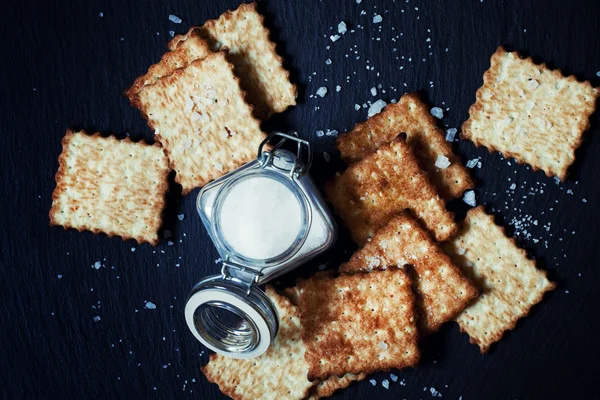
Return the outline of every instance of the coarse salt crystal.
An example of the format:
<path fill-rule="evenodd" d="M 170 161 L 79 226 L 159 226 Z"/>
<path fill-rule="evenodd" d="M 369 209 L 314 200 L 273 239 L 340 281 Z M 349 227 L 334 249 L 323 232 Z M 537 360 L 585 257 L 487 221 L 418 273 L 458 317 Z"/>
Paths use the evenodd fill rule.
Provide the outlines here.
<path fill-rule="evenodd" d="M 397 382 L 398 380 L 398 376 L 394 374 L 390 374 L 390 378 L 393 382 Z"/>
<path fill-rule="evenodd" d="M 461 247 L 460 246 L 457 250 L 457 253 L 460 255 L 464 255 L 466 253 L 466 249 Z"/>
<path fill-rule="evenodd" d="M 378 345 L 381 350 L 387 350 L 389 346 L 388 345 L 388 344 L 382 341 Z"/>
<path fill-rule="evenodd" d="M 335 35 L 331 35 L 330 38 L 330 39 L 332 42 L 336 42 L 339 38 L 340 39 L 341 36 L 336 34 Z"/>
<path fill-rule="evenodd" d="M 336 85 L 336 92 L 337 92 L 341 91 L 342 87 L 340 85 Z"/>
<path fill-rule="evenodd" d="M 371 386 L 376 386 L 377 382 L 375 379 L 370 379 L 369 382 L 373 385 Z"/>
<path fill-rule="evenodd" d="M 131 252 L 135 252 L 136 250 L 135 246 L 134 248 L 133 246 L 131 249 Z"/>
<path fill-rule="evenodd" d="M 179 221 L 183 221 L 185 216 L 184 214 L 180 214 L 177 216 Z"/>
<path fill-rule="evenodd" d="M 385 389 L 389 389 L 389 380 L 385 379 L 382 380 L 382 385 Z"/>
<path fill-rule="evenodd" d="M 325 62 L 326 65 L 330 65 L 332 64 L 332 60 L 331 59 L 327 59 Z"/>
<path fill-rule="evenodd" d="M 463 197 L 463 201 L 467 204 L 471 206 L 471 207 L 475 207 L 476 205 L 476 201 L 475 194 L 473 190 L 468 190 L 470 191 L 465 192 Z"/>
<path fill-rule="evenodd" d="M 156 309 L 156 305 L 153 303 L 149 301 L 148 300 L 145 304 L 145 309 L 153 310 Z"/>
<path fill-rule="evenodd" d="M 99 322 L 101 319 L 101 317 L 99 316 L 94 316 L 93 319 L 94 322 Z"/>
<path fill-rule="evenodd" d="M 467 168 L 472 168 L 476 166 L 479 160 L 479 158 L 474 158 L 476 159 L 472 159 L 467 162 L 466 165 Z"/>
<path fill-rule="evenodd" d="M 172 37 L 174 37 L 175 33 L 173 30 L 169 30 L 171 31 L 168 31 L 169 35 Z"/>
<path fill-rule="evenodd" d="M 345 22 L 343 21 L 338 24 L 338 33 L 343 34 L 347 32 L 347 27 Z"/>
<path fill-rule="evenodd" d="M 457 134 L 457 129 L 455 128 L 449 128 L 446 132 L 446 141 L 451 142 L 453 142 L 455 138 L 456 132 Z"/>
<path fill-rule="evenodd" d="M 539 87 L 539 82 L 537 80 L 533 79 L 531 80 L 529 80 L 527 84 L 527 89 L 532 90 L 537 89 L 535 88 Z"/>
<path fill-rule="evenodd" d="M 326 152 L 323 152 L 323 156 L 325 160 L 325 161 L 329 162 L 330 160 L 330 154 Z"/>
<path fill-rule="evenodd" d="M 433 107 L 430 111 L 431 115 L 438 119 L 442 119 L 443 117 L 443 110 L 439 107 Z"/>
<path fill-rule="evenodd" d="M 362 107 L 358 104 L 355 104 L 355 110 L 360 110 L 361 108 Z"/>
<path fill-rule="evenodd" d="M 515 190 L 516 188 L 516 184 L 514 183 L 513 182 L 509 188 L 511 190 Z"/>
<path fill-rule="evenodd" d="M 446 156 L 440 154 L 437 158 L 435 164 L 436 167 L 441 169 L 445 169 L 448 168 L 451 164 L 449 160 Z"/>
<path fill-rule="evenodd" d="M 377 91 L 375 87 L 372 87 L 370 90 L 370 92 L 372 96 L 376 96 L 377 95 Z"/>
<path fill-rule="evenodd" d="M 375 14 L 373 18 L 373 23 L 378 23 L 382 22 L 383 19 L 381 15 Z"/>
<path fill-rule="evenodd" d="M 368 110 L 368 116 L 369 118 L 381 112 L 382 110 L 387 104 L 386 102 L 380 99 L 379 99 L 370 106 Z"/>
<path fill-rule="evenodd" d="M 329 128 L 325 134 L 327 136 L 331 136 L 335 137 L 340 133 L 336 130 L 329 130 Z"/>
<path fill-rule="evenodd" d="M 102 266 L 100 261 L 96 261 L 92 266 L 92 268 L 95 268 L 97 270 L 101 268 L 101 266 Z"/>
<path fill-rule="evenodd" d="M 180 24 L 182 21 L 182 19 L 174 15 L 169 15 L 169 20 L 174 23 L 176 24 Z"/>
<path fill-rule="evenodd" d="M 320 96 L 322 98 L 326 95 L 328 90 L 327 89 L 326 87 L 321 87 L 316 91 L 316 95 Z"/>
<path fill-rule="evenodd" d="M 325 134 L 326 133 L 322 130 L 317 130 L 316 132 L 316 136 L 319 137 L 323 137 Z"/>

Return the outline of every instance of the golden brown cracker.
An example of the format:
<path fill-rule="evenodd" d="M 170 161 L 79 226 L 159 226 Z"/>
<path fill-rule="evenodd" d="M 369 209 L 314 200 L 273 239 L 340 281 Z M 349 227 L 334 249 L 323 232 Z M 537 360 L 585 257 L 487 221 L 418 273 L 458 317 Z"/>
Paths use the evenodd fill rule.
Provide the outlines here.
<path fill-rule="evenodd" d="M 360 381 L 365 379 L 367 375 L 365 373 L 355 374 L 347 373 L 341 377 L 331 376 L 325 380 L 320 382 L 311 388 L 308 400 L 315 400 L 331 396 L 338 390 L 346 388 L 355 382 Z"/>
<path fill-rule="evenodd" d="M 299 280 L 298 286 L 300 293 L 299 301 L 303 331 L 302 337 L 306 347 L 305 357 L 309 365 L 308 379 L 325 379 L 331 376 L 341 376 L 347 373 L 358 374 L 414 366 L 418 361 L 420 354 L 417 344 L 418 338 L 414 306 L 414 298 L 409 277 L 403 270 L 394 268 L 383 271 L 374 271 L 368 274 L 360 273 L 352 275 L 313 277 L 307 280 Z"/>
<path fill-rule="evenodd" d="M 187 67 L 177 70 L 171 75 L 159 79 L 155 84 L 144 86 L 134 98 L 134 104 L 147 117 L 149 125 L 155 130 L 157 140 L 161 142 L 169 158 L 170 164 L 176 172 L 175 181 L 182 185 L 184 195 L 196 187 L 200 187 L 254 159 L 259 145 L 266 136 L 260 129 L 259 121 L 253 117 L 251 107 L 244 101 L 244 93 L 240 88 L 231 66 L 226 60 L 223 52 L 210 53 L 205 59 L 192 61 Z"/>
<path fill-rule="evenodd" d="M 102 232 L 110 236 L 120 236 L 124 239 L 135 239 L 138 243 L 147 242 L 157 246 L 159 241 L 158 231 L 162 223 L 162 213 L 165 206 L 165 194 L 168 189 L 168 175 L 170 171 L 166 157 L 161 146 L 133 142 L 129 139 L 119 140 L 114 137 L 103 137 L 99 134 L 89 135 L 84 131 L 75 131 L 68 129 L 62 141 L 62 152 L 59 158 L 59 168 L 56 174 L 56 186 L 52 195 L 53 202 L 49 213 L 51 225 L 57 225 L 82 231 L 87 230 L 97 234 Z"/>
<path fill-rule="evenodd" d="M 575 161 L 575 151 L 580 145 L 583 134 L 589 127 L 589 117 L 593 113 L 600 90 L 591 86 L 588 81 L 580 82 L 573 76 L 564 77 L 559 70 L 551 70 L 544 64 L 539 65 L 534 63 L 531 58 L 522 59 L 517 52 L 508 52 L 501 47 L 492 55 L 490 68 L 485 72 L 483 86 L 478 89 L 475 102 L 469 109 L 469 119 L 463 124 L 462 137 L 472 140 L 476 146 L 486 146 L 490 152 L 499 151 L 506 157 L 513 157 L 520 163 L 530 164 L 534 170 L 542 169 L 548 177 L 555 175 L 565 181 L 568 167 Z"/>
<path fill-rule="evenodd" d="M 399 138 L 381 147 L 374 153 L 367 155 L 361 160 L 349 166 L 347 170 L 327 184 L 325 189 L 328 200 L 335 206 L 335 211 L 343 220 L 357 244 L 361 246 L 395 215 L 407 208 L 412 210 L 424 223 L 438 241 L 446 241 L 456 232 L 457 227 L 453 219 L 453 214 L 446 210 L 445 205 L 427 176 L 420 168 L 411 150 L 404 140 Z"/>
<path fill-rule="evenodd" d="M 264 25 L 264 17 L 257 12 L 257 3 L 241 4 L 236 10 L 224 12 L 218 19 L 207 21 L 199 30 L 204 38 L 209 42 L 213 50 L 228 49 L 228 60 L 233 64 L 242 87 L 248 93 L 248 101 L 254 105 L 255 115 L 263 119 L 274 113 L 282 112 L 289 107 L 296 104 L 297 87 L 290 82 L 288 71 L 284 69 L 282 57 L 277 54 L 275 44 L 269 39 L 270 33 Z M 179 48 L 196 28 L 192 28 L 188 34 L 174 37 L 169 44 L 171 51 Z"/>
<path fill-rule="evenodd" d="M 336 146 L 347 163 L 353 163 L 376 151 L 381 146 L 390 142 L 399 134 L 403 132 L 407 133 L 407 141 L 414 149 L 414 153 L 422 169 L 427 172 L 443 198 L 448 200 L 460 197 L 464 191 L 474 186 L 474 182 L 458 156 L 453 152 L 451 144 L 446 141 L 443 133 L 436 123 L 435 118 L 431 115 L 427 106 L 416 93 L 409 93 L 401 97 L 397 103 L 387 105 L 381 113 L 375 115 L 363 122 L 357 124 L 351 131 L 339 136 L 336 142 Z M 450 165 L 444 169 L 436 167 L 436 160 L 440 155 L 448 158 Z"/>
<path fill-rule="evenodd" d="M 353 254 L 350 260 L 339 268 L 340 272 L 370 271 L 374 269 L 381 269 L 401 267 L 405 265 L 411 265 L 415 271 L 412 277 L 415 282 L 415 307 L 419 317 L 418 323 L 420 335 L 427 335 L 439 329 L 442 324 L 453 319 L 474 299 L 478 296 L 479 290 L 460 270 L 429 236 L 428 232 L 419 226 L 416 220 L 405 213 L 392 217 L 389 223 L 379 230 L 365 246 Z"/>
<path fill-rule="evenodd" d="M 544 293 L 555 288 L 555 284 L 547 279 L 546 272 L 536 268 L 535 261 L 528 259 L 525 250 L 518 247 L 514 239 L 506 236 L 502 228 L 495 224 L 492 216 L 485 213 L 483 205 L 469 211 L 459 234 L 445 248 L 459 266 L 483 288 L 483 293 L 475 302 L 464 310 L 456 319 L 461 329 L 469 335 L 471 343 L 478 345 L 483 353 L 487 352 L 490 346 L 501 339 L 505 332 L 513 329 L 519 319 L 526 316 L 534 305 L 541 301 Z"/>

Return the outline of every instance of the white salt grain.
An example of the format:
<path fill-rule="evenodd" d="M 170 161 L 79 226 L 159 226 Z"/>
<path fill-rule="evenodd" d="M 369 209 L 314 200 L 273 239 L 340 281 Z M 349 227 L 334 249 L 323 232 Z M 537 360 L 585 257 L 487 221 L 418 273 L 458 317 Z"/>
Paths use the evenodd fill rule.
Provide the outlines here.
<path fill-rule="evenodd" d="M 340 39 L 341 36 L 336 34 L 337 35 L 332 35 L 331 34 L 330 39 L 332 42 L 336 42 L 339 38 Z"/>
<path fill-rule="evenodd" d="M 361 109 L 361 106 L 359 104 L 355 104 L 355 110 L 357 110 L 357 111 Z"/>
<path fill-rule="evenodd" d="M 182 19 L 174 15 L 169 15 L 169 20 L 174 23 L 176 24 L 180 24 L 182 21 Z"/>
<path fill-rule="evenodd" d="M 135 252 L 136 250 L 135 246 L 134 248 L 133 246 L 131 249 L 131 252 Z"/>
<path fill-rule="evenodd" d="M 342 87 L 339 85 L 337 85 L 336 88 L 336 92 L 337 92 L 341 91 Z"/>
<path fill-rule="evenodd" d="M 378 345 L 381 350 L 387 350 L 389 346 L 388 345 L 388 344 L 382 341 Z"/>
<path fill-rule="evenodd" d="M 515 190 L 516 188 L 516 184 L 514 183 L 513 182 L 509 188 L 511 190 Z"/>
<path fill-rule="evenodd" d="M 96 261 L 94 264 L 93 266 L 92 264 L 92 268 L 95 268 L 97 270 L 101 268 L 101 263 L 100 261 Z"/>
<path fill-rule="evenodd" d="M 473 190 L 468 190 L 470 191 L 465 192 L 463 198 L 463 200 L 464 202 L 472 207 L 476 207 L 476 203 L 475 194 Z"/>
<path fill-rule="evenodd" d="M 94 316 L 93 319 L 94 322 L 99 322 L 101 319 L 101 317 L 99 316 Z"/>
<path fill-rule="evenodd" d="M 431 115 L 438 119 L 442 119 L 443 117 L 443 110 L 439 107 L 433 107 L 430 111 Z"/>
<path fill-rule="evenodd" d="M 381 15 L 375 14 L 373 18 L 373 23 L 377 24 L 378 23 L 382 22 L 383 19 Z"/>
<path fill-rule="evenodd" d="M 183 221 L 185 217 L 185 216 L 184 214 L 180 214 L 177 216 L 179 221 Z"/>
<path fill-rule="evenodd" d="M 397 382 L 398 380 L 398 376 L 394 374 L 390 374 L 390 378 L 393 382 Z"/>
<path fill-rule="evenodd" d="M 387 104 L 386 102 L 380 99 L 379 99 L 370 106 L 368 110 L 368 116 L 369 118 L 381 112 L 382 110 Z"/>
<path fill-rule="evenodd" d="M 372 96 L 376 96 L 377 94 L 377 89 L 374 87 L 373 86 L 370 90 L 370 92 Z"/>
<path fill-rule="evenodd" d="M 385 379 L 382 380 L 382 385 L 385 389 L 389 389 L 389 380 Z"/>
<path fill-rule="evenodd" d="M 457 129 L 455 128 L 451 128 L 446 131 L 446 141 L 451 142 L 452 142 L 455 140 L 455 136 L 457 132 Z"/>
<path fill-rule="evenodd" d="M 342 35 L 346 33 L 347 31 L 347 27 L 345 22 L 343 21 L 338 24 L 338 33 L 342 34 Z"/>
<path fill-rule="evenodd" d="M 373 385 L 371 386 L 376 386 L 377 382 L 375 379 L 370 379 L 369 382 Z"/>
<path fill-rule="evenodd" d="M 479 162 L 479 158 L 474 158 L 476 159 L 472 159 L 467 162 L 466 165 L 467 168 L 474 168 L 477 164 Z"/>
<path fill-rule="evenodd" d="M 326 87 L 321 87 L 316 91 L 316 95 L 320 96 L 322 98 L 326 95 L 328 90 L 327 89 Z"/>
<path fill-rule="evenodd" d="M 326 162 L 329 162 L 330 160 L 330 154 L 326 152 L 323 152 L 323 156 Z"/>
<path fill-rule="evenodd" d="M 325 134 L 323 130 L 317 130 L 316 132 L 316 136 L 319 137 L 323 137 Z"/>
<path fill-rule="evenodd" d="M 446 156 L 440 154 L 437 158 L 435 164 L 436 167 L 441 169 L 445 169 L 448 168 L 451 164 L 449 160 Z"/>
<path fill-rule="evenodd" d="M 154 310 L 156 309 L 156 305 L 153 303 L 149 301 L 145 303 L 145 309 Z"/>
<path fill-rule="evenodd" d="M 539 87 L 539 82 L 537 80 L 533 79 L 529 81 L 528 81 L 527 85 L 527 89 L 532 90 L 537 89 L 535 88 Z"/>

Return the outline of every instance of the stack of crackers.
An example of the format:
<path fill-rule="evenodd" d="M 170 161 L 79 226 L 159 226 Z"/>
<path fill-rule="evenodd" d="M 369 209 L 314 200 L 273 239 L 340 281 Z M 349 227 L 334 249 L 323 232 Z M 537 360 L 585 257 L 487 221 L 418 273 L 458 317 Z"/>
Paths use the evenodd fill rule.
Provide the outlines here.
<path fill-rule="evenodd" d="M 254 159 L 259 145 L 266 136 L 260 129 L 260 120 L 296 104 L 297 87 L 289 81 L 289 73 L 285 69 L 254 2 L 242 5 L 199 27 L 193 27 L 184 35 L 175 36 L 168 45 L 169 51 L 125 92 L 131 103 L 140 110 L 154 132 L 158 144 L 151 146 L 146 144 L 72 131 L 68 131 L 64 139 L 50 215 L 51 224 L 133 239 L 157 245 L 170 169 L 175 171 L 175 181 L 181 185 L 184 195 Z"/>
<path fill-rule="evenodd" d="M 279 294 L 269 287 L 266 291 L 280 311 L 283 330 L 267 353 L 255 359 L 242 361 L 214 355 L 202 370 L 226 394 L 236 399 L 263 398 L 313 398 L 326 397 L 373 372 L 417 366 L 424 339 L 449 321 L 455 321 L 484 354 L 555 286 L 517 244 L 482 206 L 470 210 L 464 221 L 457 223 L 445 203 L 459 197 L 475 183 L 428 111 L 429 107 L 415 94 L 408 94 L 337 139 L 336 146 L 348 167 L 325 186 L 326 196 L 360 248 L 336 271 L 318 273 Z M 471 117 L 463 126 L 463 136 L 485 146 L 563 179 L 593 110 L 599 92 L 587 82 L 581 82 L 499 48 L 492 58 L 492 65 L 470 111 Z"/>

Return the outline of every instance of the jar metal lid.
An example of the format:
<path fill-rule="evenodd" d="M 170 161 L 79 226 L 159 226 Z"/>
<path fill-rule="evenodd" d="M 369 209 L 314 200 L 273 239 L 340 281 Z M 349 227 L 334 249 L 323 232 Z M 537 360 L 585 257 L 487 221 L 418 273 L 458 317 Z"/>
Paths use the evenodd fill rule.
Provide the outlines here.
<path fill-rule="evenodd" d="M 187 325 L 198 340 L 211 350 L 234 358 L 247 359 L 259 356 L 265 352 L 276 335 L 278 328 L 278 317 L 277 312 L 272 303 L 263 291 L 257 287 L 252 287 L 246 292 L 241 284 L 233 279 L 225 279 L 219 274 L 205 279 L 196 285 L 187 301 L 185 308 L 185 317 Z"/>

